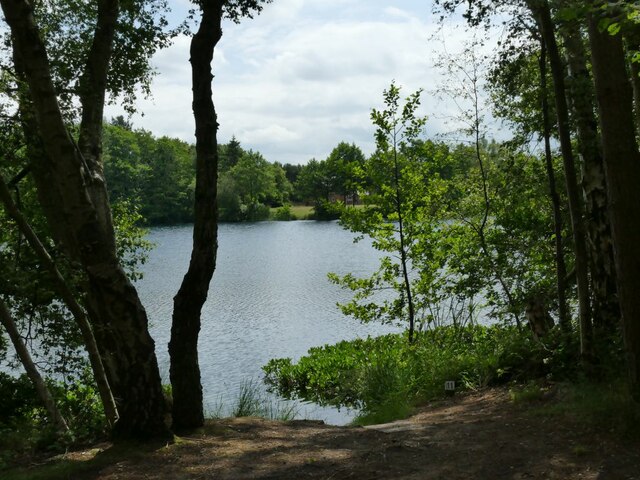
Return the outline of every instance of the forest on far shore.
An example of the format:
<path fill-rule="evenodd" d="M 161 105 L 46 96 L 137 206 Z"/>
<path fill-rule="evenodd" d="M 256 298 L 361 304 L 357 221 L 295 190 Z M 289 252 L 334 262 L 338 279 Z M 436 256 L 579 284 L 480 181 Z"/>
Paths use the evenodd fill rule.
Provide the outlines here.
<path fill-rule="evenodd" d="M 355 190 L 357 169 L 362 167 L 365 157 L 361 149 L 354 144 L 340 142 L 325 160 L 309 159 L 306 164 L 284 164 L 266 159 L 260 152 L 245 149 L 237 138 L 233 137 L 227 144 L 218 144 L 218 198 L 219 219 L 224 222 L 257 221 L 270 219 L 286 220 L 293 219 L 287 208 L 292 205 L 307 205 L 315 208 L 309 219 L 337 219 L 339 212 L 331 209 L 330 203 L 351 201 L 358 196 Z M 174 138 L 158 137 L 143 129 L 136 129 L 120 115 L 104 125 L 104 166 L 110 200 L 115 204 L 125 202 L 140 213 L 142 222 L 147 225 L 166 225 L 192 222 L 195 187 L 195 146 Z M 282 207 L 275 215 L 270 215 L 271 209 Z"/>

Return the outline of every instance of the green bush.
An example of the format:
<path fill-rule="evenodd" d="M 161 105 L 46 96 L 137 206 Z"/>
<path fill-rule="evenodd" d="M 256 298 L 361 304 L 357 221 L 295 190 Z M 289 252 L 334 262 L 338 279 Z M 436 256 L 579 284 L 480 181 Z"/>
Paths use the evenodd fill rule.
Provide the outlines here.
<path fill-rule="evenodd" d="M 270 211 L 269 207 L 263 204 L 259 203 L 252 203 L 254 204 L 241 205 L 241 219 L 245 221 L 261 221 L 269 219 Z"/>
<path fill-rule="evenodd" d="M 534 378 L 551 372 L 555 360 L 547 358 L 551 353 L 546 347 L 532 340 L 528 331 L 521 332 L 514 327 L 496 326 L 441 327 L 417 334 L 413 344 L 409 344 L 405 334 L 391 334 L 375 338 L 359 339 L 313 348 L 295 364 L 288 358 L 271 360 L 264 368 L 266 384 L 286 398 L 298 398 L 319 403 L 362 409 L 363 413 L 361 421 L 389 421 L 390 417 L 407 415 L 412 404 L 441 396 L 444 392 L 444 381 L 454 380 L 460 389 L 468 390 L 518 379 Z"/>
<path fill-rule="evenodd" d="M 317 202 L 314 206 L 314 212 L 313 219 L 318 220 L 326 221 L 327 220 L 335 220 L 339 219 L 343 212 L 345 207 L 344 203 L 340 202 L 331 202 L 324 200 L 322 200 Z"/>
<path fill-rule="evenodd" d="M 272 219 L 278 221 L 288 221 L 295 220 L 296 216 L 292 213 L 290 205 L 283 205 L 276 210 L 272 215 Z"/>
<path fill-rule="evenodd" d="M 66 419 L 71 434 L 62 438 L 49 423 L 47 414 L 29 379 L 24 375 L 14 377 L 0 372 L 0 453 L 0 468 L 10 464 L 13 458 L 44 451 L 51 452 L 63 451 L 71 444 L 88 442 L 104 435 L 105 421 L 101 403 L 88 370 L 72 383 L 65 384 L 48 380 L 48 387 L 62 415 Z"/>
<path fill-rule="evenodd" d="M 16 423 L 20 423 L 36 409 L 39 403 L 34 389 L 32 384 L 26 375 L 22 375 L 19 377 L 13 377 L 0 371 L 0 397 L 2 400 L 0 403 L 0 428 L 5 427 L 10 427 Z"/>

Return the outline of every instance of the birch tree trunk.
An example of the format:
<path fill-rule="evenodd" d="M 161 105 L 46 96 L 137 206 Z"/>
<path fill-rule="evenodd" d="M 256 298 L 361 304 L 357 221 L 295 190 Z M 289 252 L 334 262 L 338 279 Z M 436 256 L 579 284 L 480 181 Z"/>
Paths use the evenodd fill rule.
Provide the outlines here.
<path fill-rule="evenodd" d="M 636 400 L 640 401 L 640 198 L 637 191 L 640 184 L 640 156 L 635 136 L 632 89 L 627 74 L 622 38 L 618 35 L 613 36 L 599 30 L 597 17 L 592 16 L 589 21 L 589 34 L 603 148 L 604 161 L 608 190 L 609 207 L 617 272 L 618 292 L 623 324 L 623 334 L 627 359 L 630 390 Z M 592 2 L 596 7 L 599 2 Z"/>
<path fill-rule="evenodd" d="M 587 68 L 585 48 L 576 22 L 567 22 L 562 30 L 565 49 L 569 70 L 570 101 L 573 108 L 577 133 L 579 151 L 582 157 L 582 187 L 584 194 L 591 284 L 593 324 L 598 335 L 610 335 L 618 331 L 620 320 L 620 310 L 618 302 L 616 282 L 616 273 L 607 201 L 607 190 L 603 159 L 601 154 L 597 120 L 595 116 L 595 99 L 592 80 Z"/>
<path fill-rule="evenodd" d="M 217 172 L 218 164 L 217 141 L 217 118 L 212 98 L 212 74 L 211 65 L 215 47 L 222 36 L 221 24 L 224 4 L 223 0 L 201 1 L 202 19 L 197 33 L 193 36 L 190 51 L 192 71 L 193 110 L 196 127 L 196 178 L 194 223 L 192 252 L 189 268 L 175 297 L 169 348 L 170 360 L 170 375 L 173 399 L 172 415 L 174 429 L 186 429 L 198 427 L 204 424 L 203 400 L 198 357 L 198 338 L 201 325 L 201 309 L 207 298 L 210 282 L 215 268 L 217 248 Z"/>
<path fill-rule="evenodd" d="M 67 423 L 58 409 L 52 396 L 31 357 L 29 352 L 20 335 L 17 327 L 7 306 L 0 297 L 0 322 L 6 330 L 22 364 L 37 393 L 46 409 L 52 423 L 60 433 L 65 433 L 69 431 Z"/>

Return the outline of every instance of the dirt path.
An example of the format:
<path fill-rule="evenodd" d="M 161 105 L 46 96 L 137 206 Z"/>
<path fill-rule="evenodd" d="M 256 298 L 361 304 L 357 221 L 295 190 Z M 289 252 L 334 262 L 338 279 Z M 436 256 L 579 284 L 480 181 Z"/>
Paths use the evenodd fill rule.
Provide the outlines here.
<path fill-rule="evenodd" d="M 364 428 L 326 426 L 320 422 L 302 421 L 282 423 L 256 419 L 231 419 L 212 422 L 202 433 L 183 438 L 176 444 L 159 448 L 131 458 L 112 461 L 82 478 L 105 480 L 170 479 L 281 479 L 505 479 L 640 479 L 640 447 L 621 444 L 600 433 L 581 431 L 568 420 L 536 415 L 529 409 L 512 405 L 505 390 L 492 390 L 444 401 L 425 408 L 408 420 Z"/>

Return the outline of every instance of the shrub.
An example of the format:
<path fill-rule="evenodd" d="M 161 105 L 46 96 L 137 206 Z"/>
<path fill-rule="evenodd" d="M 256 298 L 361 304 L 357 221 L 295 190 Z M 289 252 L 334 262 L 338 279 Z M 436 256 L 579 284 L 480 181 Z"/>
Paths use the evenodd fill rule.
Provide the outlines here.
<path fill-rule="evenodd" d="M 296 216 L 292 213 L 290 205 L 283 205 L 276 210 L 272 215 L 272 219 L 278 221 L 286 221 L 295 220 Z"/>
<path fill-rule="evenodd" d="M 413 344 L 409 344 L 405 334 L 391 334 L 375 338 L 359 339 L 313 348 L 295 364 L 288 358 L 271 360 L 264 368 L 265 381 L 271 388 L 287 398 L 298 398 L 319 403 L 362 409 L 363 414 L 358 421 L 389 421 L 394 415 L 403 416 L 409 413 L 412 404 L 444 395 L 444 381 L 453 380 L 462 389 L 469 390 L 517 379 L 534 378 L 550 371 L 543 359 L 551 353 L 540 344 L 531 340 L 528 332 L 520 332 L 514 327 L 494 326 L 441 327 L 417 334 Z"/>
<path fill-rule="evenodd" d="M 85 371 L 72 383 L 65 384 L 61 382 L 47 381 L 49 389 L 61 413 L 66 420 L 70 429 L 70 435 L 62 438 L 48 422 L 47 414 L 30 381 L 25 375 L 13 377 L 4 373 L 0 373 L 0 440 L 0 468 L 10 463 L 14 457 L 26 455 L 41 451 L 53 452 L 64 451 L 70 444 L 92 441 L 104 434 L 105 420 L 100 400 L 92 381 L 90 371 Z"/>
<path fill-rule="evenodd" d="M 270 214 L 270 210 L 268 206 L 260 203 L 252 203 L 254 204 L 241 205 L 241 219 L 245 221 L 260 221 L 267 220 Z"/>
<path fill-rule="evenodd" d="M 39 405 L 35 390 L 30 380 L 24 374 L 19 377 L 13 377 L 3 372 L 0 372 L 0 397 L 2 400 L 0 403 L 0 428 L 4 427 L 8 428 L 15 424 L 23 422 Z"/>
<path fill-rule="evenodd" d="M 319 200 L 314 206 L 314 213 L 313 218 L 316 220 L 335 220 L 339 219 L 345 207 L 343 202 L 331 202 L 324 200 Z"/>

